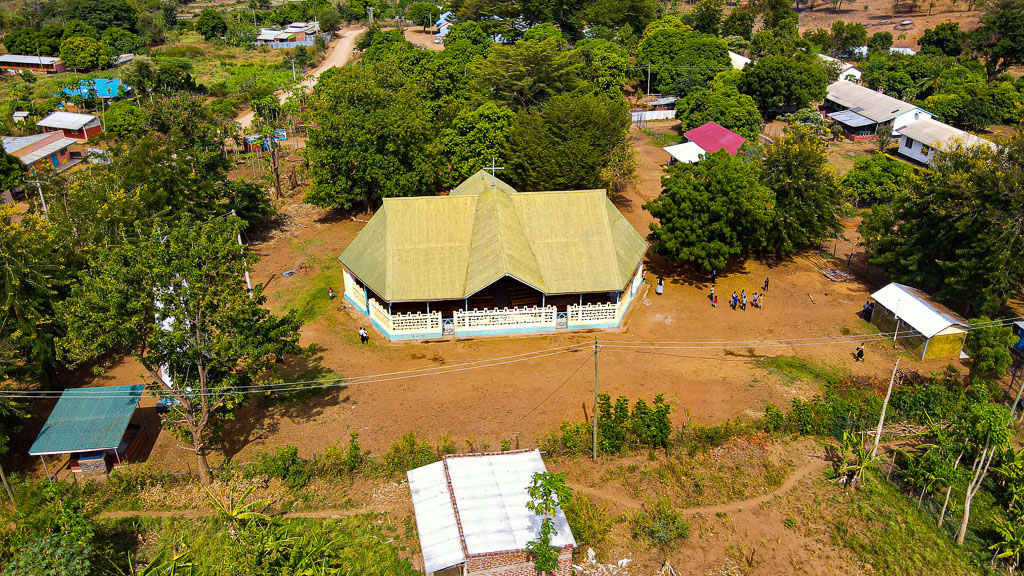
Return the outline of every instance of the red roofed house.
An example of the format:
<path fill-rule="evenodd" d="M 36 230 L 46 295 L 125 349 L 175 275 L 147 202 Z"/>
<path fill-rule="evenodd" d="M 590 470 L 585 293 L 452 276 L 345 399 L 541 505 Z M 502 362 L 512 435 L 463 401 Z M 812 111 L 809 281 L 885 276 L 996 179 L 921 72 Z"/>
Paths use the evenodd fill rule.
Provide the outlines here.
<path fill-rule="evenodd" d="M 709 154 L 724 149 L 731 155 L 735 155 L 745 141 L 743 137 L 713 122 L 707 122 L 706 124 L 683 133 L 687 140 L 696 144 Z"/>

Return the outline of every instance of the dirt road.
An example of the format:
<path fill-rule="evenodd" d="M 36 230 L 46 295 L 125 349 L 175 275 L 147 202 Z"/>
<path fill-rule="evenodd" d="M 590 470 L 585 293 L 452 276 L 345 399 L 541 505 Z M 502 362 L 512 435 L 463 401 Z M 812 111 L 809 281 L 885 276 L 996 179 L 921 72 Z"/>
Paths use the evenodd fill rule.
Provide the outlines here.
<path fill-rule="evenodd" d="M 325 59 L 321 64 L 309 72 L 306 76 L 297 86 L 310 87 L 314 86 L 323 72 L 331 68 L 343 66 L 348 61 L 352 54 L 356 38 L 365 31 L 365 28 L 357 28 L 344 31 L 329 49 Z M 235 120 L 245 129 L 251 126 L 254 114 L 251 109 L 240 113 Z M 288 89 L 276 92 L 280 102 L 284 102 L 288 95 Z"/>

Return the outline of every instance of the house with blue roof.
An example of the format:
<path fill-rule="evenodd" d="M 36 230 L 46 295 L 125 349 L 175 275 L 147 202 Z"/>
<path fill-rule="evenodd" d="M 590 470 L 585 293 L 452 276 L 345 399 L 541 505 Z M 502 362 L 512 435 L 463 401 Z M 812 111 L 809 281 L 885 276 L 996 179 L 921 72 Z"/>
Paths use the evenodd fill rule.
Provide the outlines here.
<path fill-rule="evenodd" d="M 133 91 L 132 87 L 124 83 L 120 79 L 114 78 L 94 78 L 96 79 L 80 80 L 77 87 L 69 87 L 58 93 L 54 96 L 65 98 L 72 98 L 76 97 L 89 98 L 97 98 L 115 101 L 127 95 Z"/>

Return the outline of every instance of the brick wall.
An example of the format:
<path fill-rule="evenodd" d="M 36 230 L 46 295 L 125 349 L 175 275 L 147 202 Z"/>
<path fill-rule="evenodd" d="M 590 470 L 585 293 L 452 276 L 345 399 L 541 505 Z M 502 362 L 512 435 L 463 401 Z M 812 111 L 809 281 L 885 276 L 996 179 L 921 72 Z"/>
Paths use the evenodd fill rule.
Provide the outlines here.
<path fill-rule="evenodd" d="M 524 551 L 512 551 L 510 552 L 500 552 L 470 557 L 466 561 L 466 575 L 471 576 L 536 576 L 536 571 L 532 561 Z M 559 568 L 549 576 L 572 576 L 572 546 L 564 546 L 559 557 Z"/>

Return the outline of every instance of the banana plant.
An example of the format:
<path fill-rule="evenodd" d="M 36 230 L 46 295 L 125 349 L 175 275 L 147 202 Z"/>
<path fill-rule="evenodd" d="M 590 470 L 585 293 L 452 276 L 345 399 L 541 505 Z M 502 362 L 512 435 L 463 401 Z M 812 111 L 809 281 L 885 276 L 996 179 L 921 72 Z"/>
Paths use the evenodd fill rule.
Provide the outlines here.
<path fill-rule="evenodd" d="M 122 569 L 116 565 L 107 573 L 116 576 L 194 576 L 194 566 L 189 557 L 189 552 L 173 553 L 170 547 L 165 547 L 158 552 L 147 564 L 136 566 L 130 553 L 128 555 L 127 570 Z"/>
<path fill-rule="evenodd" d="M 221 497 L 205 486 L 204 487 L 208 495 L 207 501 L 211 508 L 222 518 L 234 524 L 257 520 L 264 521 L 269 520 L 269 516 L 263 512 L 269 504 L 269 500 L 258 500 L 251 502 L 245 502 L 252 493 L 256 487 L 252 486 L 236 497 L 233 487 L 229 487 L 226 497 Z"/>
<path fill-rule="evenodd" d="M 1021 555 L 1024 550 L 1024 524 L 1010 520 L 994 518 L 994 528 L 1001 540 L 988 548 L 997 551 L 996 557 L 1007 561 L 1009 574 L 1015 574 L 1020 562 Z"/>

